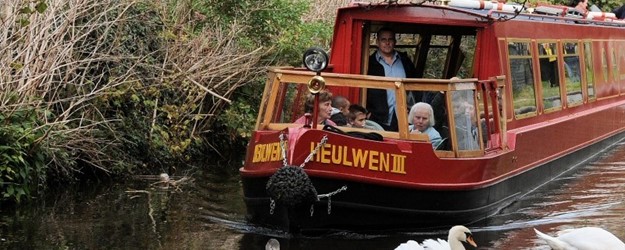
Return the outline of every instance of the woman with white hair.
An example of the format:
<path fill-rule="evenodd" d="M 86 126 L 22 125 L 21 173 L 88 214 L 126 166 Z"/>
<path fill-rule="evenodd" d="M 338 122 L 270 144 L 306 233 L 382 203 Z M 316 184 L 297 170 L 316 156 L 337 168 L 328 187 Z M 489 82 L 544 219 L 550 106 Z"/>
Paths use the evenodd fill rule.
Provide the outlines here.
<path fill-rule="evenodd" d="M 435 123 L 432 107 L 428 103 L 420 102 L 413 105 L 409 113 L 408 120 L 412 123 L 409 127 L 410 133 L 422 133 L 427 134 L 431 142 L 434 149 L 436 149 L 442 141 L 442 139 L 438 131 L 433 127 Z"/>

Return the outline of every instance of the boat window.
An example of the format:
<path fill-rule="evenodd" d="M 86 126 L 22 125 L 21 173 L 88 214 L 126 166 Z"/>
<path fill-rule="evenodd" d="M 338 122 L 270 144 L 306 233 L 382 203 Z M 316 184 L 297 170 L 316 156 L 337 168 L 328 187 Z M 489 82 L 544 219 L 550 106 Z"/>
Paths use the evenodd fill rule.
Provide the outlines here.
<path fill-rule="evenodd" d="M 601 50 L 601 60 L 602 66 L 601 64 L 602 69 L 603 77 L 605 83 L 609 82 L 608 77 L 608 68 L 607 57 L 607 53 L 604 47 L 602 47 Z"/>
<path fill-rule="evenodd" d="M 595 92 L 595 84 L 593 67 L 592 52 L 592 43 L 590 42 L 584 42 L 584 54 L 585 70 L 586 76 L 587 90 L 587 94 L 589 99 L 596 99 Z"/>
<path fill-rule="evenodd" d="M 581 77 L 580 60 L 578 46 L 578 42 L 564 42 L 563 45 L 563 58 L 564 64 L 565 80 L 567 95 L 567 105 L 569 106 L 577 104 L 581 104 L 583 100 L 582 95 Z"/>
<path fill-rule="evenodd" d="M 282 98 L 277 98 L 275 107 L 279 107 L 279 109 L 275 111 L 273 117 L 272 122 L 277 123 L 292 123 L 301 116 L 304 115 L 304 104 L 307 96 L 309 92 L 305 85 L 299 84 L 284 83 L 280 83 L 280 85 L 278 96 Z"/>
<path fill-rule="evenodd" d="M 618 83 L 619 78 L 618 75 L 618 67 L 617 56 L 615 51 L 614 44 L 611 48 L 611 58 L 612 68 L 613 78 L 615 83 Z"/>
<path fill-rule="evenodd" d="M 474 54 L 474 50 L 476 43 L 475 35 L 431 35 L 429 41 L 426 60 L 423 66 L 423 78 L 446 79 L 453 77 L 465 78 L 469 78 L 473 76 L 472 71 L 472 66 Z"/>
<path fill-rule="evenodd" d="M 460 53 L 457 60 L 461 62 L 461 64 L 455 75 L 460 78 L 469 78 L 473 77 L 473 70 L 472 65 L 473 67 L 474 54 L 476 46 L 476 41 L 475 36 L 470 35 L 462 36 L 460 47 Z"/>
<path fill-rule="evenodd" d="M 614 42 L 614 50 L 616 50 L 616 59 L 618 66 L 615 70 L 616 80 L 615 78 L 615 83 L 620 86 L 620 93 L 621 95 L 625 94 L 625 74 L 623 74 L 623 70 L 625 70 L 625 54 L 621 53 L 619 53 L 619 51 L 623 51 L 625 48 L 625 43 L 623 42 Z"/>
<path fill-rule="evenodd" d="M 529 42 L 509 42 L 508 45 L 510 74 L 513 96 L 513 107 L 515 111 L 515 118 L 519 119 L 536 113 L 536 103 L 533 72 L 532 61 L 532 55 Z"/>
<path fill-rule="evenodd" d="M 385 26 L 392 27 L 396 32 L 397 41 L 395 47 L 397 51 L 404 52 L 412 61 L 415 66 L 415 78 L 448 79 L 452 77 L 469 78 L 473 77 L 473 61 L 476 45 L 476 40 L 475 29 L 463 27 L 442 26 L 437 28 L 433 28 L 429 26 L 416 26 L 411 24 L 399 23 L 377 23 L 373 22 L 367 30 L 371 31 L 364 36 L 368 41 L 366 52 L 363 56 L 368 59 L 377 49 L 376 41 L 377 37 L 377 32 L 380 28 Z M 361 68 L 366 69 L 367 65 Z"/>
<path fill-rule="evenodd" d="M 459 150 L 479 150 L 480 146 L 478 124 L 477 114 L 475 107 L 474 90 L 465 90 L 461 91 L 452 91 L 452 106 L 453 110 L 457 145 Z"/>
<path fill-rule="evenodd" d="M 445 63 L 451 42 L 452 42 L 451 36 L 447 36 L 433 35 L 431 38 L 428 52 L 427 57 L 427 62 L 424 67 L 424 78 L 432 78 L 437 79 L 444 78 Z"/>
<path fill-rule="evenodd" d="M 540 78 L 542 90 L 543 105 L 545 112 L 558 110 L 562 105 L 560 94 L 559 72 L 558 68 L 557 45 L 555 42 L 539 42 L 538 45 L 540 74 Z"/>

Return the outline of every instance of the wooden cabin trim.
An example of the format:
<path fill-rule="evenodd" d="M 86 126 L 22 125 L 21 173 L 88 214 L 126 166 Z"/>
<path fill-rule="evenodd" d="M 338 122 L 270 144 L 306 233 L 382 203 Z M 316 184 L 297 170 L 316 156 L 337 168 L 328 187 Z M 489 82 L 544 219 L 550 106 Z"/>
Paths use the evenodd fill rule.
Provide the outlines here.
<path fill-rule="evenodd" d="M 397 110 L 408 110 L 406 91 L 411 90 L 427 90 L 427 87 L 435 88 L 445 92 L 462 91 L 472 91 L 474 104 L 478 102 L 476 93 L 477 84 L 481 84 L 476 78 L 468 79 L 405 79 L 363 75 L 347 74 L 323 73 L 322 76 L 325 80 L 327 86 L 344 86 L 364 89 L 368 88 L 394 89 L 396 94 Z M 291 84 L 301 86 L 306 86 L 315 73 L 299 70 L 289 67 L 271 68 L 268 76 L 273 79 L 268 79 L 263 95 L 263 103 L 258 120 L 257 130 L 281 130 L 302 127 L 302 124 L 273 122 L 282 105 L 276 106 L 278 98 L 282 98 L 287 85 Z M 408 132 L 408 126 L 399 126 L 398 131 L 376 131 L 372 130 L 346 127 L 338 127 L 345 132 L 356 131 L 366 133 L 377 133 L 388 139 L 431 142 L 426 134 L 413 134 Z M 456 141 L 455 130 L 450 129 L 450 140 L 454 146 L 451 152 L 440 154 L 447 157 L 451 155 L 458 157 L 475 157 L 477 153 L 457 152 L 458 148 Z M 490 81 L 496 81 L 496 86 L 500 88 L 505 87 L 505 76 L 492 77 Z M 398 124 L 408 124 L 407 112 L 398 116 Z M 480 150 L 473 150 L 483 155 L 485 146 L 480 139 L 479 144 Z M 452 110 L 451 103 L 451 95 L 446 94 L 448 110 Z M 454 127 L 453 114 L 449 111 L 450 128 Z M 479 138 L 485 133 L 478 123 L 478 132 Z M 322 130 L 321 125 L 315 129 Z M 480 110 L 476 107 L 475 112 Z"/>
<path fill-rule="evenodd" d="M 414 141 L 429 142 L 429 137 L 425 134 L 409 134 L 405 137 L 401 138 L 398 132 L 384 131 L 379 131 L 366 129 L 347 127 L 336 127 L 345 132 L 353 132 L 372 133 L 376 133 L 381 135 L 385 138 L 394 139 L 406 139 Z M 303 127 L 303 124 L 291 123 L 270 123 L 262 127 L 258 130 L 271 130 L 278 131 L 290 128 L 299 128 Z M 323 130 L 323 126 L 318 126 L 315 130 Z"/>
<path fill-rule="evenodd" d="M 269 96 L 266 100 L 267 102 L 264 113 L 264 118 L 263 118 L 260 126 L 266 126 L 271 120 L 274 114 L 275 110 L 275 101 L 277 97 L 279 91 L 278 90 L 280 86 L 280 74 L 274 74 L 274 78 L 273 79 L 269 78 L 268 81 L 271 81 L 270 88 L 266 88 L 265 91 L 270 91 L 268 92 L 264 92 L 263 96 Z M 271 101 L 273 103 L 268 103 Z"/>
<path fill-rule="evenodd" d="M 273 84 L 269 83 L 275 79 L 275 73 L 270 71 L 268 73 L 267 79 L 265 82 L 265 84 L 260 104 L 259 111 L 260 112 L 257 117 L 256 123 L 254 127 L 255 129 L 259 129 L 262 123 L 267 121 L 263 118 L 265 118 L 268 102 L 268 95 L 266 94 L 269 90 Z"/>

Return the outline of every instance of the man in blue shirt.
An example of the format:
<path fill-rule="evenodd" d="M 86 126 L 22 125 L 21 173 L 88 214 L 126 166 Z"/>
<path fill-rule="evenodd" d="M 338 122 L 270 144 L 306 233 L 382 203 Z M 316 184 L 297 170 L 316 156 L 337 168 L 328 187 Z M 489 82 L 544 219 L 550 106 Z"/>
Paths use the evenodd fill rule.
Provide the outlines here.
<path fill-rule="evenodd" d="M 408 57 L 406 53 L 402 53 L 395 50 L 396 41 L 395 32 L 391 29 L 387 27 L 382 27 L 377 33 L 376 43 L 379 49 L 369 57 L 368 75 L 384 76 L 402 78 L 415 78 L 417 74 L 414 64 Z M 366 107 L 371 113 L 370 119 L 381 125 L 386 131 L 398 131 L 395 94 L 395 89 L 367 89 L 367 102 Z M 420 101 L 421 97 L 412 97 Z M 402 110 L 399 112 L 407 112 L 407 110 Z"/>

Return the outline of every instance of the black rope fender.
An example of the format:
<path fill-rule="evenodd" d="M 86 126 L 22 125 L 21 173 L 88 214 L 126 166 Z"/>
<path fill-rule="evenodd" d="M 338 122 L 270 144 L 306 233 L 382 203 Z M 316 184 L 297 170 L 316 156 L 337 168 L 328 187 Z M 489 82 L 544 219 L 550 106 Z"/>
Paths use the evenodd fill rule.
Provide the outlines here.
<path fill-rule="evenodd" d="M 315 148 L 308 156 L 300 166 L 291 165 L 287 165 L 285 136 L 284 134 L 280 134 L 282 154 L 284 159 L 283 166 L 274 173 L 269 179 L 266 185 L 266 190 L 271 200 L 270 205 L 270 212 L 272 215 L 276 204 L 281 204 L 292 207 L 311 205 L 311 217 L 314 211 L 312 205 L 315 201 L 319 201 L 322 198 L 328 198 L 328 214 L 330 214 L 330 197 L 339 193 L 347 189 L 346 186 L 328 194 L 317 195 L 318 194 L 309 177 L 303 169 L 306 163 L 310 161 L 320 148 L 326 144 L 327 140 L 327 134 L 322 138 L 320 143 Z"/>

